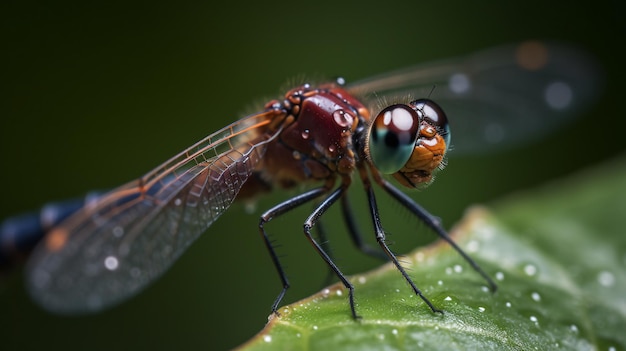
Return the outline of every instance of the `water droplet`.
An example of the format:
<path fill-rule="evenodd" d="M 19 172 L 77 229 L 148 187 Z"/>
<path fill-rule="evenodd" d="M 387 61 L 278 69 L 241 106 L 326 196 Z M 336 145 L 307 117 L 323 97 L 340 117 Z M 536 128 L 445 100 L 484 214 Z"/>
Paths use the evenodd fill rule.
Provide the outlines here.
<path fill-rule="evenodd" d="M 116 270 L 119 266 L 119 262 L 117 258 L 114 256 L 107 256 L 104 261 L 105 268 L 111 271 L 112 271 Z"/>
<path fill-rule="evenodd" d="M 531 264 L 527 264 L 524 268 L 524 272 L 529 276 L 533 276 L 536 275 L 537 271 L 537 267 Z"/>
<path fill-rule="evenodd" d="M 579 330 L 577 326 L 573 324 L 570 326 L 570 330 L 575 333 L 578 333 Z"/>
<path fill-rule="evenodd" d="M 597 280 L 599 284 L 605 287 L 610 287 L 614 285 L 615 283 L 615 277 L 612 272 L 606 271 L 602 271 L 597 275 Z"/>
<path fill-rule="evenodd" d="M 483 312 L 485 311 L 485 308 L 483 307 L 478 307 L 478 311 L 482 313 Z"/>
<path fill-rule="evenodd" d="M 504 278 L 504 273 L 499 271 L 500 272 L 496 272 L 495 277 L 497 280 L 502 281 Z"/>
<path fill-rule="evenodd" d="M 118 238 L 124 235 L 124 228 L 120 226 L 115 226 L 112 230 L 113 235 Z"/>
<path fill-rule="evenodd" d="M 449 86 L 450 90 L 454 93 L 460 94 L 469 91 L 471 87 L 471 83 L 467 75 L 460 73 L 455 73 L 450 77 L 449 82 Z"/>
<path fill-rule="evenodd" d="M 449 296 L 448 295 L 445 299 L 444 297 L 444 301 L 450 301 L 453 299 Z"/>
<path fill-rule="evenodd" d="M 313 328 L 314 330 L 318 330 L 318 326 L 316 325 L 314 325 Z"/>
<path fill-rule="evenodd" d="M 394 335 L 398 335 L 398 330 L 396 329 L 392 329 L 392 334 Z"/>
<path fill-rule="evenodd" d="M 309 138 L 310 134 L 310 130 L 306 129 L 303 132 L 302 130 L 301 137 L 305 140 Z"/>
<path fill-rule="evenodd" d="M 463 270 L 462 266 L 457 264 L 457 265 L 454 266 L 454 272 L 459 273 L 461 273 Z"/>
<path fill-rule="evenodd" d="M 265 335 L 263 338 L 264 341 L 268 343 L 272 341 L 272 337 L 269 335 Z"/>
<path fill-rule="evenodd" d="M 471 253 L 473 252 L 477 252 L 479 250 L 480 246 L 479 242 L 475 240 L 471 240 L 471 241 L 467 243 L 466 248 L 467 251 Z"/>
<path fill-rule="evenodd" d="M 532 314 L 529 318 L 531 322 L 532 322 L 536 324 L 538 324 L 538 320 L 536 316 L 532 316 Z"/>
<path fill-rule="evenodd" d="M 506 302 L 505 305 L 506 307 L 510 308 L 512 306 L 510 302 Z"/>
<path fill-rule="evenodd" d="M 326 288 L 322 290 L 322 296 L 326 297 L 330 294 L 330 290 L 327 288 Z"/>
<path fill-rule="evenodd" d="M 440 286 L 443 285 L 443 281 L 442 280 L 438 280 L 437 284 Z"/>
<path fill-rule="evenodd" d="M 571 105 L 573 99 L 573 95 L 571 87 L 567 83 L 556 81 L 558 82 L 553 82 L 547 86 L 544 95 L 545 100 L 549 107 L 555 110 L 561 110 L 566 108 Z"/>
<path fill-rule="evenodd" d="M 358 281 L 361 284 L 365 284 L 367 279 L 366 278 L 365 276 L 359 276 Z"/>
<path fill-rule="evenodd" d="M 175 207 L 176 206 L 180 206 L 182 204 L 182 200 L 180 198 L 176 198 L 174 202 Z"/>
<path fill-rule="evenodd" d="M 342 290 L 337 290 L 336 293 L 337 296 L 342 296 L 343 292 L 342 294 Z"/>
<path fill-rule="evenodd" d="M 344 128 L 348 128 L 351 127 L 354 121 L 354 117 L 351 114 L 347 113 L 343 110 L 339 109 L 334 112 L 333 115 L 334 120 L 337 125 Z"/>
<path fill-rule="evenodd" d="M 539 302 L 541 299 L 541 297 L 539 293 L 535 292 L 534 292 L 532 293 L 531 294 L 531 298 L 535 301 Z"/>

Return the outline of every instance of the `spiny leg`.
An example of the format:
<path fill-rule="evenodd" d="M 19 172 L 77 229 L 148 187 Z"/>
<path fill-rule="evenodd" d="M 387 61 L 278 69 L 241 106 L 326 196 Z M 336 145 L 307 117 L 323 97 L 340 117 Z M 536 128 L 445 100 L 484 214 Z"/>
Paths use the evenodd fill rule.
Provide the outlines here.
<path fill-rule="evenodd" d="M 304 234 L 327 264 L 335 273 L 342 283 L 349 291 L 349 301 L 352 315 L 354 319 L 358 319 L 361 317 L 357 315 L 354 302 L 354 286 L 350 283 L 346 277 L 339 269 L 328 254 L 324 250 L 322 246 L 315 240 L 311 234 L 311 229 L 317 223 L 319 219 L 326 211 L 330 207 L 339 199 L 348 187 L 342 186 L 334 191 L 320 203 L 306 220 L 304 224 Z"/>
<path fill-rule="evenodd" d="M 350 236 L 352 242 L 358 250 L 367 255 L 381 260 L 388 261 L 388 258 L 383 251 L 372 247 L 365 242 L 356 222 L 350 204 L 348 197 L 348 193 L 346 191 L 341 198 L 342 215 L 349 232 Z M 332 259 L 334 259 L 327 237 L 325 227 L 323 221 L 319 220 L 315 227 L 317 230 L 317 237 L 322 248 L 328 255 Z M 329 268 L 327 276 L 325 280 L 325 286 L 330 284 L 336 273 Z"/>
<path fill-rule="evenodd" d="M 334 261 L 334 256 L 326 234 L 325 226 L 323 221 L 319 220 L 315 226 L 318 239 L 321 247 L 328 255 Z M 336 275 L 334 271 L 329 267 L 326 276 L 324 280 L 323 287 L 327 286 L 331 284 L 333 279 Z"/>
<path fill-rule="evenodd" d="M 380 184 L 382 188 L 405 207 L 419 218 L 440 237 L 451 245 L 470 265 L 478 273 L 485 279 L 489 286 L 491 291 L 494 292 L 497 290 L 497 284 L 484 272 L 480 266 L 455 243 L 441 224 L 441 220 L 431 214 L 405 194 L 399 190 L 390 183 L 382 178 L 379 178 L 375 180 Z"/>
<path fill-rule="evenodd" d="M 439 313 L 443 314 L 443 311 L 435 307 L 429 299 L 425 297 L 421 291 L 416 285 L 402 266 L 393 252 L 389 248 L 386 243 L 386 237 L 380 221 L 379 213 L 376 202 L 374 191 L 368 178 L 364 178 L 363 181 L 368 198 L 368 202 L 371 213 L 377 241 L 383 250 L 409 284 L 417 296 L 419 296 L 430 308 L 435 313 Z"/>
<path fill-rule="evenodd" d="M 289 287 L 289 282 L 285 272 L 273 246 L 264 228 L 265 224 L 274 218 L 283 214 L 295 208 L 320 196 L 328 191 L 327 187 L 315 188 L 304 193 L 289 199 L 273 207 L 261 215 L 259 223 L 259 231 L 263 239 L 267 249 L 270 255 L 281 280 L 283 287 L 272 306 L 272 312 L 278 314 L 277 310 L 280 303 Z"/>

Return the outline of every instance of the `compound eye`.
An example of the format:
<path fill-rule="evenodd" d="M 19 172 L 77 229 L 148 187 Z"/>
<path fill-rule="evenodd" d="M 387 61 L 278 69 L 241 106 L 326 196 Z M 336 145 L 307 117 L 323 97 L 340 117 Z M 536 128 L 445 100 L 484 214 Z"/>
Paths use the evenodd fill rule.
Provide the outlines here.
<path fill-rule="evenodd" d="M 407 105 L 399 104 L 386 107 L 378 114 L 371 126 L 368 139 L 368 144 L 369 154 L 374 165 L 381 172 L 387 174 L 391 174 L 400 170 L 408 161 L 414 149 L 420 126 L 419 116 L 416 111 Z"/>
<path fill-rule="evenodd" d="M 449 147 L 451 138 L 449 122 L 445 113 L 441 107 L 433 101 L 428 99 L 418 99 L 410 103 L 421 115 L 421 117 L 431 125 L 435 127 L 439 133 L 444 139 L 446 144 L 446 148 Z"/>

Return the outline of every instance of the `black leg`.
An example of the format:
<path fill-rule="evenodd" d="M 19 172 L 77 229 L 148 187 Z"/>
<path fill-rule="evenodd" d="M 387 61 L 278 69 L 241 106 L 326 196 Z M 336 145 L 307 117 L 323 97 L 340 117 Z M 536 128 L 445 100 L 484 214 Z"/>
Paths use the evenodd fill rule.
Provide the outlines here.
<path fill-rule="evenodd" d="M 262 215 L 259 222 L 259 230 L 281 280 L 283 287 L 272 306 L 272 312 L 278 314 L 277 309 L 286 292 L 289 287 L 289 283 L 286 274 L 271 242 L 264 228 L 265 223 L 269 222 L 275 217 L 283 214 L 299 206 L 320 196 L 329 190 L 325 187 L 320 187 L 306 192 L 290 199 L 275 206 L 264 213 Z"/>
<path fill-rule="evenodd" d="M 342 283 L 349 291 L 349 301 L 352 315 L 354 319 L 361 318 L 357 315 L 354 303 L 354 286 L 350 283 L 346 277 L 339 269 L 327 253 L 323 249 L 321 245 L 315 240 L 311 234 L 312 227 L 317 223 L 319 219 L 326 211 L 330 207 L 341 197 L 347 188 L 348 187 L 341 186 L 334 191 L 320 203 L 306 220 L 304 224 L 304 234 L 327 264 L 335 273 Z"/>
<path fill-rule="evenodd" d="M 334 257 L 326 233 L 325 227 L 320 219 L 315 226 L 316 230 L 318 239 L 321 247 L 328 255 L 334 261 Z M 330 285 L 332 281 L 335 276 L 335 272 L 329 268 L 328 270 L 322 286 L 324 287 Z"/>
<path fill-rule="evenodd" d="M 443 227 L 439 218 L 435 217 L 420 206 L 409 197 L 384 179 L 380 178 L 376 179 L 383 189 L 419 218 L 440 237 L 451 245 L 471 266 L 478 273 L 486 280 L 492 292 L 497 291 L 497 286 L 493 280 L 481 269 L 479 265 L 460 248 L 452 239 Z"/>
<path fill-rule="evenodd" d="M 355 220 L 348 198 L 347 192 L 345 192 L 341 198 L 342 214 L 346 225 L 347 225 L 351 240 L 358 250 L 367 255 L 381 260 L 388 261 L 388 258 L 383 251 L 372 247 L 365 242 Z M 325 228 L 321 220 L 317 222 L 315 227 L 317 230 L 317 235 L 320 245 L 332 260 L 334 260 L 331 248 L 328 241 Z M 336 273 L 329 268 L 324 286 L 329 285 Z"/>
<path fill-rule="evenodd" d="M 367 255 L 383 260 L 387 261 L 388 259 L 387 255 L 382 251 L 375 249 L 370 246 L 364 241 L 362 236 L 354 219 L 354 216 L 346 193 L 341 199 L 342 210 L 342 214 L 345 222 L 347 226 L 352 240 L 355 246 L 362 252 Z"/>
<path fill-rule="evenodd" d="M 367 195 L 374 227 L 376 234 L 376 239 L 379 244 L 387 256 L 394 264 L 411 287 L 417 296 L 419 296 L 430 308 L 434 312 L 443 314 L 442 310 L 436 308 L 422 293 L 417 287 L 400 263 L 395 255 L 388 247 L 385 241 L 385 234 L 380 221 L 379 212 L 377 206 L 374 192 L 368 179 L 363 179 L 364 184 Z"/>

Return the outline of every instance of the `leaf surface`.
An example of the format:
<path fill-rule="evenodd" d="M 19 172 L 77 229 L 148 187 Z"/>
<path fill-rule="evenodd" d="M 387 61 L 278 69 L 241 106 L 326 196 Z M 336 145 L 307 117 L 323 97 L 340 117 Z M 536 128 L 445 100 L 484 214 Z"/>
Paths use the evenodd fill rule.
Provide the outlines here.
<path fill-rule="evenodd" d="M 626 241 L 626 158 L 613 163 L 499 202 L 489 210 L 482 207 L 471 208 L 461 223 L 451 231 L 455 239 L 500 285 L 495 295 L 488 290 L 485 282 L 447 244 L 439 242 L 402 257 L 402 262 L 423 292 L 444 314 L 434 314 L 410 289 L 396 269 L 389 263 L 374 271 L 352 277 L 360 320 L 353 320 L 350 315 L 346 290 L 338 283 L 317 294 L 281 309 L 280 316 L 271 316 L 265 329 L 240 348 L 244 350 L 469 350 L 535 350 L 553 349 L 576 350 L 626 350 Z"/>

